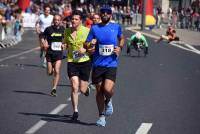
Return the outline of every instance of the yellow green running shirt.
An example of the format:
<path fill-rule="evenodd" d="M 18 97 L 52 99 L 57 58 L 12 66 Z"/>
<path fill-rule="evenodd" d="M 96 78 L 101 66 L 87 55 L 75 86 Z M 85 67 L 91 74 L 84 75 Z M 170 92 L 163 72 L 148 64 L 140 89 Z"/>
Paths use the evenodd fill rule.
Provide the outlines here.
<path fill-rule="evenodd" d="M 80 27 L 77 32 L 76 38 L 75 39 L 71 36 L 72 30 L 72 28 L 66 28 L 64 34 L 64 42 L 67 43 L 68 47 L 67 62 L 74 62 L 78 63 L 81 62 L 85 62 L 89 60 L 90 60 L 90 59 L 87 53 L 86 53 L 83 55 L 78 54 L 77 51 L 82 47 L 85 42 L 89 32 L 89 28 L 83 27 L 85 26 L 80 26 Z"/>

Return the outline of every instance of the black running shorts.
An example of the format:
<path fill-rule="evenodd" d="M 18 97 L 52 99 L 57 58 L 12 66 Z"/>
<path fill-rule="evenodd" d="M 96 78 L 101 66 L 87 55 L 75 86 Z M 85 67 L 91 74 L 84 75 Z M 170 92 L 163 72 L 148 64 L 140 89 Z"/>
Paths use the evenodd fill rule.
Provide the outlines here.
<path fill-rule="evenodd" d="M 42 33 L 39 33 L 39 37 L 40 39 L 44 37 L 44 32 L 40 32 Z"/>
<path fill-rule="evenodd" d="M 62 60 L 63 55 L 62 51 L 55 52 L 53 51 L 47 51 L 46 56 L 47 63 L 48 62 L 54 63 L 58 60 Z"/>
<path fill-rule="evenodd" d="M 98 84 L 100 82 L 104 81 L 106 79 L 112 80 L 114 83 L 116 79 L 117 68 L 115 67 L 94 67 L 92 73 L 92 83 L 94 84 Z"/>
<path fill-rule="evenodd" d="M 91 66 L 91 62 L 89 61 L 85 61 L 87 62 L 76 63 L 72 62 L 68 62 L 67 69 L 68 73 L 68 77 L 71 78 L 73 76 L 77 76 L 82 80 L 84 81 L 88 81 L 90 76 Z"/>

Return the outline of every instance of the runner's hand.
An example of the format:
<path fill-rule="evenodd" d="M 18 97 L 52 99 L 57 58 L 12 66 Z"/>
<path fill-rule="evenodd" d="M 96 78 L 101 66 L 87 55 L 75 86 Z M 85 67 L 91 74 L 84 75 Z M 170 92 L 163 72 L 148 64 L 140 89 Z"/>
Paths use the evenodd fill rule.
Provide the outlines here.
<path fill-rule="evenodd" d="M 92 39 L 91 44 L 92 45 L 96 45 L 97 41 L 96 39 Z"/>
<path fill-rule="evenodd" d="M 93 54 L 95 51 L 95 45 L 90 47 L 87 49 L 87 51 L 89 54 Z"/>
<path fill-rule="evenodd" d="M 43 47 L 45 51 L 46 51 L 49 47 L 47 40 L 42 40 Z"/>
<path fill-rule="evenodd" d="M 95 46 L 97 42 L 97 40 L 96 39 L 92 39 L 92 41 L 90 43 L 89 48 L 88 46 L 87 51 L 89 54 L 93 54 L 95 51 Z"/>
<path fill-rule="evenodd" d="M 82 54 L 84 54 L 86 51 L 86 49 L 82 47 L 79 49 L 79 53 Z"/>
<path fill-rule="evenodd" d="M 67 48 L 67 44 L 62 44 L 61 48 L 62 46 L 62 50 L 66 50 Z"/>
<path fill-rule="evenodd" d="M 118 56 L 120 55 L 121 49 L 119 46 L 117 46 L 115 47 L 113 52 Z"/>

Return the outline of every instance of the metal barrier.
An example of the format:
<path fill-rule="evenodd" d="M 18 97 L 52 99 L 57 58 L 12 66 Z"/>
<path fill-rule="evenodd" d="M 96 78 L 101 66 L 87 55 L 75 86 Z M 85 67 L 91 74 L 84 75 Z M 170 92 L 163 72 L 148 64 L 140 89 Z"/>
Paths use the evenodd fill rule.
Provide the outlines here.
<path fill-rule="evenodd" d="M 7 22 L 5 26 L 2 26 L 2 24 L 0 24 L 0 48 L 5 48 L 15 45 L 19 42 L 21 41 L 21 33 L 19 30 L 17 34 L 14 34 L 15 26 L 15 21 L 9 21 L 11 22 Z"/>
<path fill-rule="evenodd" d="M 5 35 L 4 26 L 3 28 L 2 24 L 0 24 L 0 41 L 1 41 L 5 39 Z"/>

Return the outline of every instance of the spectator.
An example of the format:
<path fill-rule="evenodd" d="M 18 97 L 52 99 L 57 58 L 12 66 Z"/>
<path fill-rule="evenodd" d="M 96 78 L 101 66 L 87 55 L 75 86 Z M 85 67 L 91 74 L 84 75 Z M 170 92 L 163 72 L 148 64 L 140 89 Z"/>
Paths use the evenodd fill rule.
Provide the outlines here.
<path fill-rule="evenodd" d="M 85 24 L 84 25 L 88 28 L 90 28 L 92 26 L 93 22 L 92 19 L 93 21 L 93 13 L 89 13 L 87 18 L 86 19 Z"/>
<path fill-rule="evenodd" d="M 168 41 L 168 42 L 175 41 L 179 41 L 179 38 L 176 34 L 175 28 L 174 30 L 172 27 L 173 26 L 169 26 L 166 32 L 166 35 L 161 35 L 159 39 L 154 41 L 157 43 L 158 43 L 164 39 Z"/>

